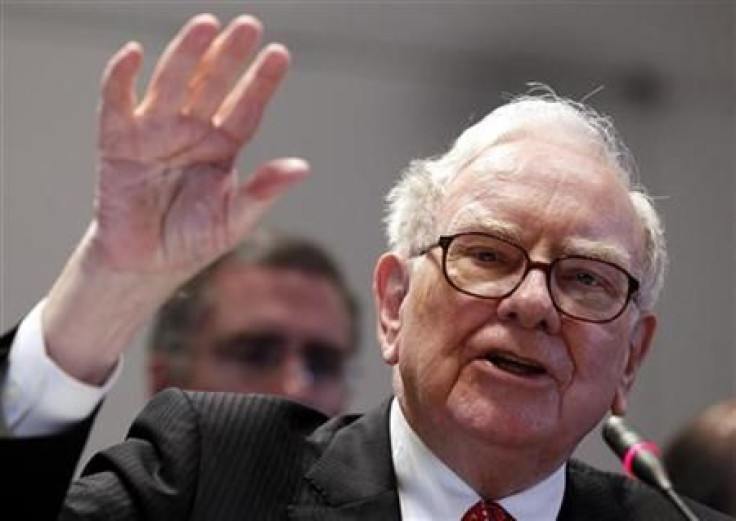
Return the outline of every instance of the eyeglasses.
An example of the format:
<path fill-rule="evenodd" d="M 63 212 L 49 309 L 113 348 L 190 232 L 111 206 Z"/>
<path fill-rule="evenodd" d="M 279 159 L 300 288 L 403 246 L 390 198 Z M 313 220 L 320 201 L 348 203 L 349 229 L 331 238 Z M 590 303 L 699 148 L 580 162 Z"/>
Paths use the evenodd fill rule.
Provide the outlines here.
<path fill-rule="evenodd" d="M 519 246 L 508 241 L 489 234 L 472 232 L 440 237 L 437 243 L 420 252 L 422 256 L 434 248 L 441 247 L 443 252 L 442 265 L 444 275 L 448 283 L 460 292 L 483 299 L 498 299 L 507 297 L 517 289 L 531 269 L 540 269 L 545 273 L 547 286 L 553 304 L 558 311 L 570 317 L 587 322 L 602 323 L 612 321 L 622 313 L 639 287 L 639 282 L 624 269 L 610 262 L 575 255 L 558 258 L 549 263 L 531 261 L 527 252 Z"/>
<path fill-rule="evenodd" d="M 237 335 L 220 342 L 217 349 L 218 355 L 236 362 L 246 370 L 262 376 L 272 374 L 282 369 L 287 359 L 293 351 L 300 359 L 304 369 L 315 385 L 324 384 L 340 381 L 345 373 L 349 351 L 323 340 L 314 338 L 300 339 L 292 339 L 284 332 L 273 330 L 251 331 Z"/>

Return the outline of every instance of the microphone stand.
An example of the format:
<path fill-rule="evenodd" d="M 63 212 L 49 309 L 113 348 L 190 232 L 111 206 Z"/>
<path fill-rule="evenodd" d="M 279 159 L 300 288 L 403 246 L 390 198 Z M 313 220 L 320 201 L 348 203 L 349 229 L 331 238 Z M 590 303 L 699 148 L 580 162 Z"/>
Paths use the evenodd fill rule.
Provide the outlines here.
<path fill-rule="evenodd" d="M 658 448 L 652 443 L 645 440 L 634 431 L 627 426 L 621 417 L 611 415 L 604 423 L 602 433 L 607 444 L 622 461 L 626 472 L 652 486 L 665 496 L 677 509 L 687 521 L 700 521 L 697 517 L 677 493 L 674 489 L 665 469 L 658 455 Z"/>
<path fill-rule="evenodd" d="M 690 521 L 700 521 L 699 519 L 676 492 L 673 488 L 663 489 L 662 491 L 665 495 L 677 508 L 681 513 L 686 520 Z"/>

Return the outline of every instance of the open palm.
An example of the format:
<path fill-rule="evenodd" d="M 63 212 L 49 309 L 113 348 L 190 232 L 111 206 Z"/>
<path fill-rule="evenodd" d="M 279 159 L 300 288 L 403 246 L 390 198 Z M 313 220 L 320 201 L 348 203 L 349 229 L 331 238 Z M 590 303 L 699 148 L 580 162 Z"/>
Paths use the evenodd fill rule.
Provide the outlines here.
<path fill-rule="evenodd" d="M 240 182 L 234 166 L 237 155 L 257 130 L 263 111 L 285 75 L 289 64 L 289 53 L 283 46 L 272 44 L 262 49 L 242 74 L 243 66 L 259 44 L 261 29 L 259 21 L 247 16 L 239 17 L 220 33 L 216 19 L 209 15 L 199 15 L 186 25 L 161 56 L 145 94 L 140 103 L 135 99 L 134 84 L 142 59 L 142 51 L 136 43 L 127 44 L 110 61 L 103 78 L 99 120 L 99 174 L 92 234 L 93 243 L 109 265 L 119 270 L 151 273 L 163 271 L 180 272 L 182 277 L 192 274 L 241 240 L 261 214 L 292 182 L 303 177 L 309 168 L 302 160 L 282 159 L 261 165 L 245 182 Z"/>

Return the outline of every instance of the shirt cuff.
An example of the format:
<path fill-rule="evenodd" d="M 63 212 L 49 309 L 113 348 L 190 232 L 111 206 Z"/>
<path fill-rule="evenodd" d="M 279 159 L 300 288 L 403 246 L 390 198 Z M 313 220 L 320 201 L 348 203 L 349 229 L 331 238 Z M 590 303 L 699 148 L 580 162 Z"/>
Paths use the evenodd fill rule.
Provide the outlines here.
<path fill-rule="evenodd" d="M 41 315 L 46 301 L 41 301 L 21 323 L 12 344 L 9 356 L 5 382 L 0 390 L 4 417 L 8 429 L 13 436 L 22 437 L 42 436 L 56 434 L 89 416 L 118 379 L 124 363 L 121 356 L 112 374 L 102 386 L 94 386 L 80 381 L 64 372 L 47 354 L 42 326 Z"/>

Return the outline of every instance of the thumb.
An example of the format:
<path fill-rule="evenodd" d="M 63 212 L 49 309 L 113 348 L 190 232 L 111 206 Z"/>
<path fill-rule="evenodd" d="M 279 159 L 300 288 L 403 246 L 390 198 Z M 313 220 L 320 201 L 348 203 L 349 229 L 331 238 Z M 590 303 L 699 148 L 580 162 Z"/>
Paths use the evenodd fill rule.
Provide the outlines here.
<path fill-rule="evenodd" d="M 234 195 L 230 209 L 230 219 L 235 236 L 242 239 L 257 222 L 263 213 L 274 204 L 276 200 L 294 184 L 302 180 L 310 174 L 309 164 L 305 160 L 298 158 L 282 158 L 263 164 L 246 180 L 238 187 Z"/>

